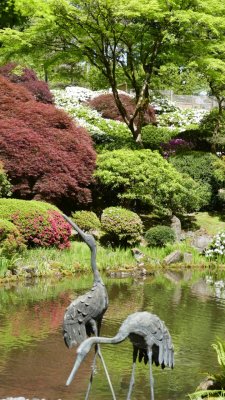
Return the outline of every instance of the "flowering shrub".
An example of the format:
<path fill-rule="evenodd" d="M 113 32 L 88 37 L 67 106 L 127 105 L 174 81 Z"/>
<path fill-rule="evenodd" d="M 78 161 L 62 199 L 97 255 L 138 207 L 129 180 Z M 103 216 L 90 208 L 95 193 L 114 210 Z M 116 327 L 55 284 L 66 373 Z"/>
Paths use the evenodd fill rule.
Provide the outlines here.
<path fill-rule="evenodd" d="M 89 89 L 83 87 L 75 86 L 69 86 L 64 89 L 52 89 L 51 91 L 55 99 L 55 103 L 59 106 L 64 107 L 69 107 L 72 105 L 84 103 L 89 100 L 100 95 L 100 94 L 107 93 L 107 91 L 93 91 Z"/>
<path fill-rule="evenodd" d="M 225 254 L 225 232 L 221 232 L 223 233 L 219 233 L 214 237 L 212 242 L 209 247 L 205 252 L 205 256 L 211 259 L 215 259 L 219 257 L 222 258 L 224 258 Z"/>
<path fill-rule="evenodd" d="M 47 203 L 36 201 L 31 201 L 12 199 L 0 199 L 0 215 L 9 221 L 13 222 L 25 240 L 26 244 L 30 247 L 39 247 L 37 246 L 46 247 L 55 246 L 60 249 L 70 246 L 69 238 L 71 234 L 71 227 L 64 219 L 57 208 Z"/>
<path fill-rule="evenodd" d="M 71 230 L 69 225 L 60 214 L 60 213 L 56 211 L 48 210 L 44 215 L 39 212 L 33 212 L 23 215 L 19 212 L 11 216 L 11 217 L 26 241 L 27 245 L 30 247 L 47 247 L 54 246 L 60 249 L 62 249 L 70 246 L 69 238 L 71 234 Z"/>
<path fill-rule="evenodd" d="M 15 63 L 8 63 L 0 68 L 0 75 L 7 77 L 11 82 L 18 83 L 26 87 L 34 96 L 36 100 L 45 103 L 53 103 L 53 96 L 49 89 L 48 85 L 45 81 L 38 80 L 36 73 L 32 70 L 27 68 L 22 67 Z"/>
<path fill-rule="evenodd" d="M 179 112 L 180 110 L 180 108 L 176 106 L 173 102 L 166 98 L 160 97 L 155 95 L 151 95 L 151 104 L 153 107 L 157 115 L 158 114 L 174 112 Z"/>
<path fill-rule="evenodd" d="M 161 146 L 163 150 L 163 156 L 167 159 L 170 155 L 175 154 L 181 151 L 190 150 L 193 148 L 193 144 L 190 142 L 185 141 L 184 139 L 179 138 L 170 139 L 168 143 L 162 143 Z"/>
<path fill-rule="evenodd" d="M 207 112 L 208 111 L 204 110 L 199 109 L 199 110 L 188 109 L 180 110 L 173 112 L 166 112 L 159 115 L 157 117 L 158 126 L 165 127 L 170 127 L 170 129 L 177 129 L 181 132 L 188 128 L 190 125 L 199 124 L 200 122 Z"/>
<path fill-rule="evenodd" d="M 107 235 L 107 239 L 109 240 L 111 244 L 125 246 L 129 245 L 133 245 L 140 242 L 143 229 L 143 225 L 141 220 L 137 214 L 131 211 L 121 207 L 109 207 L 104 210 L 101 217 L 102 228 L 103 228 Z"/>

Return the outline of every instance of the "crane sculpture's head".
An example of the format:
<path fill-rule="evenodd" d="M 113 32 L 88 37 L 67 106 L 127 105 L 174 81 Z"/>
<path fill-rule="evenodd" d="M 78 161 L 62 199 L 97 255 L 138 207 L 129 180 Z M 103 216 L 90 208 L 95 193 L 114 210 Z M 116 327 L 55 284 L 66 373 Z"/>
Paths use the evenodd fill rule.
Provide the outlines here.
<path fill-rule="evenodd" d="M 64 219 L 74 228 L 81 237 L 83 240 L 89 247 L 92 251 L 96 249 L 96 243 L 94 238 L 91 234 L 87 234 L 82 230 L 79 228 L 77 224 L 64 214 L 63 215 Z"/>
<path fill-rule="evenodd" d="M 66 383 L 67 387 L 71 383 L 79 368 L 82 362 L 89 352 L 92 346 L 98 338 L 96 338 L 92 337 L 94 338 L 89 338 L 83 341 L 78 348 L 76 354 L 77 352 L 77 357 L 73 368 L 68 379 Z"/>

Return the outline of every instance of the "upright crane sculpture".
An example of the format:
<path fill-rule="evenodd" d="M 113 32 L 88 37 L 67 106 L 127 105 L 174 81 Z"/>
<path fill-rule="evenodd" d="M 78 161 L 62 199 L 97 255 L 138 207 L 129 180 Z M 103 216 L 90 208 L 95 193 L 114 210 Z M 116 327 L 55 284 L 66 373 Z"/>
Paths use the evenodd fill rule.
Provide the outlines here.
<path fill-rule="evenodd" d="M 65 312 L 63 326 L 63 334 L 65 343 L 68 349 L 81 343 L 91 335 L 99 336 L 103 316 L 108 307 L 108 294 L 102 279 L 96 265 L 96 252 L 97 252 L 95 239 L 92 235 L 86 234 L 69 218 L 65 215 L 63 215 L 66 220 L 78 233 L 91 250 L 91 264 L 94 280 L 91 290 L 75 299 L 69 306 Z M 92 371 L 88 388 L 85 399 L 87 400 L 88 398 L 92 382 L 97 355 L 99 355 L 103 365 L 111 391 L 114 400 L 116 400 L 115 394 L 109 376 L 103 357 L 101 353 L 100 347 L 97 343 L 95 349 L 95 354 L 92 367 Z"/>
<path fill-rule="evenodd" d="M 156 366 L 161 366 L 161 368 L 165 368 L 167 366 L 173 369 L 174 363 L 174 351 L 171 336 L 164 322 L 156 315 L 146 312 L 137 312 L 128 316 L 121 326 L 117 334 L 113 338 L 99 337 L 93 337 L 86 340 L 80 345 L 77 351 L 77 358 L 66 384 L 69 385 L 74 377 L 81 363 L 91 349 L 92 345 L 102 343 L 115 344 L 123 342 L 128 336 L 133 345 L 133 365 L 127 400 L 130 400 L 134 381 L 136 361 L 138 356 L 139 362 L 143 359 L 145 364 L 149 361 L 150 375 L 150 399 L 154 400 L 154 384 L 152 370 L 152 363 L 154 362 Z"/>

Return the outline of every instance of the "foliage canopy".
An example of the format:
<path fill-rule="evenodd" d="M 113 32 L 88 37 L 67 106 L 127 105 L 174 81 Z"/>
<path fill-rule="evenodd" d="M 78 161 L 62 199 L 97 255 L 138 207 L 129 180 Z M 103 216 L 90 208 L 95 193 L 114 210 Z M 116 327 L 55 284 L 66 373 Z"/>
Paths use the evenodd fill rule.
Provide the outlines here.
<path fill-rule="evenodd" d="M 1 54 L 4 58 L 16 56 L 31 57 L 32 61 L 38 56 L 38 61 L 42 60 L 44 69 L 55 63 L 65 63 L 67 59 L 79 60 L 96 67 L 106 79 L 111 87 L 116 104 L 123 119 L 128 126 L 135 140 L 140 140 L 140 134 L 143 121 L 143 116 L 149 102 L 149 89 L 152 84 L 152 78 L 158 74 L 161 66 L 176 61 L 176 65 L 184 65 L 190 62 L 190 57 L 205 55 L 206 49 L 210 53 L 210 44 L 219 40 L 223 37 L 225 26 L 224 19 L 225 5 L 224 1 L 219 2 L 206 0 L 192 0 L 188 2 L 156 0 L 143 0 L 139 2 L 131 0 L 53 0 L 41 1 L 15 0 L 16 6 L 24 16 L 28 17 L 30 22 L 23 31 L 6 28 L 1 33 L 0 39 L 3 43 Z M 118 85 L 122 74 L 127 85 L 135 91 L 136 105 L 134 112 L 130 115 L 120 100 L 118 93 Z"/>

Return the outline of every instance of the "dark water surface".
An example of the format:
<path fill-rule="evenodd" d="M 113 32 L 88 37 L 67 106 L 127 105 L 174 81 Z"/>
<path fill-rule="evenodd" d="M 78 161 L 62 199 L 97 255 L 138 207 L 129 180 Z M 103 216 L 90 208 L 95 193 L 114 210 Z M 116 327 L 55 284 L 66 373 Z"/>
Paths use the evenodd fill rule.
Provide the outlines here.
<path fill-rule="evenodd" d="M 155 382 L 155 400 L 184 400 L 187 394 L 193 392 L 207 372 L 216 372 L 218 368 L 216 353 L 211 346 L 219 337 L 225 341 L 225 294 L 223 286 L 225 279 L 216 277 L 213 282 L 204 274 L 199 274 L 168 272 L 167 274 L 149 278 L 145 280 L 105 278 L 110 300 L 110 306 L 104 317 L 101 334 L 105 336 L 113 336 L 119 328 L 122 321 L 131 313 L 144 310 L 157 314 L 166 324 L 170 331 L 175 348 L 175 370 L 166 369 L 162 370 L 153 366 Z M 55 282 L 48 280 L 25 285 L 19 284 L 0 288 L 0 398 L 22 396 L 30 399 L 34 397 L 47 399 L 78 400 L 84 399 L 93 355 L 93 351 L 85 360 L 71 386 L 65 388 L 65 383 L 72 367 L 75 357 L 75 349 L 69 350 L 65 347 L 61 332 L 63 316 L 66 308 L 73 298 L 89 289 L 92 283 L 92 276 L 82 276 Z M 120 345 L 102 345 L 102 352 L 106 361 L 118 400 L 126 399 L 132 364 L 132 344 L 127 340 Z M 149 367 L 138 363 L 136 369 L 136 380 L 133 392 L 132 400 L 149 399 Z M 112 398 L 99 360 L 89 400 L 107 400 Z"/>

